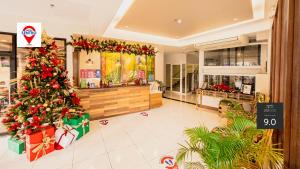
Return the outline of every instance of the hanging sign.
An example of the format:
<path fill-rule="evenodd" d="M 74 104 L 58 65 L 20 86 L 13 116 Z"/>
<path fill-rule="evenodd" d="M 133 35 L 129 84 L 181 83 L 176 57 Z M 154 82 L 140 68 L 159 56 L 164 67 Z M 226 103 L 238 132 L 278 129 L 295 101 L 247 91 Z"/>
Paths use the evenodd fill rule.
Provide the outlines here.
<path fill-rule="evenodd" d="M 41 23 L 17 23 L 17 47 L 41 47 L 41 31 L 42 31 L 41 27 Z"/>

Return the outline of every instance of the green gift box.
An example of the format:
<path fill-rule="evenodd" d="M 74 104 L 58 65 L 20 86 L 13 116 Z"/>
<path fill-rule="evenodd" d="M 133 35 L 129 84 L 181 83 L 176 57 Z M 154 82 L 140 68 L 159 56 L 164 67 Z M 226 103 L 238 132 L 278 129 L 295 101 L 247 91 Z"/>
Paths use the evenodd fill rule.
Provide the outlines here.
<path fill-rule="evenodd" d="M 8 149 L 18 154 L 22 154 L 23 153 L 25 149 L 25 145 L 24 141 L 14 138 L 10 138 L 9 140 L 8 138 Z"/>
<path fill-rule="evenodd" d="M 81 116 L 83 117 L 77 118 L 73 118 L 69 119 L 65 118 L 63 120 L 64 124 L 68 124 L 69 125 L 76 129 L 79 133 L 76 139 L 77 140 L 79 139 L 84 135 L 89 132 L 89 114 L 87 113 L 85 113 Z"/>

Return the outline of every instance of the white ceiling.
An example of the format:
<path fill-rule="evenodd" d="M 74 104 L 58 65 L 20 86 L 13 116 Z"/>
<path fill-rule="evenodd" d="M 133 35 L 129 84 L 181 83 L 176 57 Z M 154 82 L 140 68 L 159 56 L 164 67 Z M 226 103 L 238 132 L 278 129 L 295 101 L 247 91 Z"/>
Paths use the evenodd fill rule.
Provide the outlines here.
<path fill-rule="evenodd" d="M 185 46 L 206 41 L 214 40 L 217 38 L 224 38 L 235 35 L 242 34 L 269 29 L 271 21 L 265 16 L 265 1 L 276 1 L 274 0 L 252 0 L 254 16 L 253 20 L 238 23 L 191 36 L 179 39 L 175 39 L 136 32 L 132 32 L 124 30 L 116 29 L 115 26 L 124 15 L 134 0 L 0 0 L 0 14 L 1 20 L 0 27 L 0 31 L 5 32 L 16 32 L 16 22 L 42 22 L 42 25 L 51 36 L 62 37 L 69 38 L 73 33 L 84 34 L 91 34 L 95 35 L 134 41 L 138 41 L 173 46 Z M 50 4 L 55 4 L 55 7 L 51 9 Z"/>
<path fill-rule="evenodd" d="M 47 32 L 54 34 L 57 36 L 69 36 L 74 33 L 89 34 L 102 35 L 113 18 L 115 14 L 119 8 L 122 0 L 5 0 L 5 2 L 1 2 L 0 10 L 1 22 L 0 27 L 0 31 L 15 32 L 17 22 L 42 22 L 43 26 Z M 55 4 L 55 7 L 51 8 L 49 4 Z"/>

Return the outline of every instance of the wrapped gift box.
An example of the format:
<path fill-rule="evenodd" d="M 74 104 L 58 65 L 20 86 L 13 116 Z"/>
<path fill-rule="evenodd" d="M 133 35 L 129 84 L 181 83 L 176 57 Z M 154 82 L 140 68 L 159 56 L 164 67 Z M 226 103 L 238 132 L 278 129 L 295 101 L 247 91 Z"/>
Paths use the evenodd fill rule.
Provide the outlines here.
<path fill-rule="evenodd" d="M 63 127 L 57 128 L 57 130 L 55 132 L 55 139 L 56 143 L 62 147 L 63 148 L 65 148 L 74 142 L 79 134 L 79 132 L 75 129 L 73 128 L 69 125 L 64 125 Z"/>
<path fill-rule="evenodd" d="M 10 138 L 9 140 L 8 138 L 8 149 L 18 154 L 22 154 L 24 152 L 25 148 L 25 144 L 23 140 L 18 139 L 14 138 Z"/>
<path fill-rule="evenodd" d="M 77 140 L 79 139 L 84 135 L 89 132 L 89 114 L 87 113 L 85 113 L 81 116 L 83 117 L 77 118 L 72 118 L 70 119 L 64 118 L 64 124 L 67 124 L 76 129 L 78 132 L 79 133 L 76 139 Z"/>
<path fill-rule="evenodd" d="M 54 151 L 55 138 L 54 133 L 55 135 L 55 131 L 54 127 L 49 126 L 49 127 L 44 128 L 40 131 L 33 133 L 29 135 L 26 135 L 26 150 L 27 158 L 31 161 L 33 161 L 53 151 Z"/>

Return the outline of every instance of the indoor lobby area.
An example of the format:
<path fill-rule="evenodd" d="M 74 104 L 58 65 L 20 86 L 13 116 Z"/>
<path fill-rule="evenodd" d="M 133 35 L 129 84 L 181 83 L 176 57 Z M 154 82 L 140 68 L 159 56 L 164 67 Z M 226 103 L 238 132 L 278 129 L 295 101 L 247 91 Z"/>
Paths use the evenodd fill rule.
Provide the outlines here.
<path fill-rule="evenodd" d="M 25 1 L 12 0 L 1 3 L 0 44 L 0 169 L 300 169 L 300 144 L 300 72 L 300 0 L 132 0 L 29 0 Z"/>

